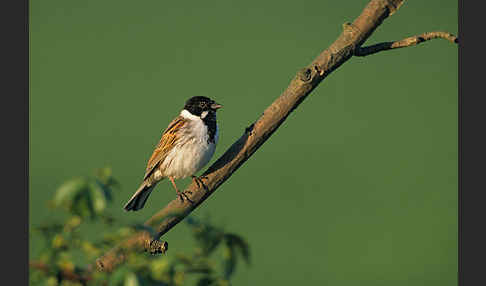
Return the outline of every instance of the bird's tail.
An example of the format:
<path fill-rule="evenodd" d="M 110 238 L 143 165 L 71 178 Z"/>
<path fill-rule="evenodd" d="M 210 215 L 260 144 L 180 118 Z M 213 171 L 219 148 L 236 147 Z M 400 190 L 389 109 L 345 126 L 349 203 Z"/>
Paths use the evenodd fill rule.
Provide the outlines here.
<path fill-rule="evenodd" d="M 145 204 L 154 187 L 156 186 L 153 183 L 150 187 L 147 182 L 144 181 L 138 189 L 126 204 L 124 207 L 125 211 L 129 211 L 131 210 L 136 211 L 142 208 Z"/>

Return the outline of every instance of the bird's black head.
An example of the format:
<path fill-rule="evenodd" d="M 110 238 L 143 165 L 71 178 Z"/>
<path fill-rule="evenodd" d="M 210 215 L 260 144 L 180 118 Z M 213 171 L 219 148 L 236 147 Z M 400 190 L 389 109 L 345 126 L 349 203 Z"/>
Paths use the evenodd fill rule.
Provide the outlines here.
<path fill-rule="evenodd" d="M 192 114 L 196 116 L 201 116 L 204 111 L 206 115 L 209 112 L 214 112 L 218 109 L 222 107 L 223 106 L 219 104 L 209 98 L 202 96 L 195 96 L 186 101 L 184 108 Z"/>

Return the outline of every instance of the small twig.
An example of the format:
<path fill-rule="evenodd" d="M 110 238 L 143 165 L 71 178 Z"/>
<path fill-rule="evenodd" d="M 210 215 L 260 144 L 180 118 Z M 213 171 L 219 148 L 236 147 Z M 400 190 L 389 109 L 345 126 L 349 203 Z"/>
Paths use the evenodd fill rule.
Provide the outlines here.
<path fill-rule="evenodd" d="M 394 49 L 408 47 L 413 46 L 426 41 L 439 38 L 445 39 L 453 43 L 458 43 L 458 37 L 450 33 L 438 31 L 434 32 L 428 32 L 423 34 L 410 37 L 404 39 L 399 41 L 390 42 L 386 42 L 373 45 L 356 49 L 354 55 L 357 56 L 367 56 L 379 52 Z"/>

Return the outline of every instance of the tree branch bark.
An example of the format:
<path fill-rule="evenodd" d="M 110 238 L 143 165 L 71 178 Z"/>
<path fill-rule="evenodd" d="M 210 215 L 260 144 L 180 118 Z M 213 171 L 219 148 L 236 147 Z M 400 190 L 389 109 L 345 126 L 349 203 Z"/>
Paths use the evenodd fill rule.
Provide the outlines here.
<path fill-rule="evenodd" d="M 287 88 L 264 112 L 258 120 L 245 129 L 242 136 L 203 174 L 205 187 L 200 188 L 193 182 L 184 192 L 192 202 L 187 201 L 181 202 L 178 198 L 172 201 L 160 211 L 145 222 L 145 226 L 152 228 L 157 232 L 153 240 L 157 240 L 182 220 L 212 194 L 245 162 L 246 162 L 286 119 L 324 78 L 352 57 L 373 32 L 387 17 L 391 15 L 403 4 L 404 0 L 371 0 L 353 23 L 345 23 L 341 34 L 336 41 L 313 60 L 309 65 L 298 72 Z M 123 242 L 97 260 L 98 270 L 109 271 L 113 269 L 124 260 L 124 252 L 131 247 L 130 243 Z M 150 238 L 148 232 L 143 231 L 130 238 L 138 248 L 148 247 Z"/>

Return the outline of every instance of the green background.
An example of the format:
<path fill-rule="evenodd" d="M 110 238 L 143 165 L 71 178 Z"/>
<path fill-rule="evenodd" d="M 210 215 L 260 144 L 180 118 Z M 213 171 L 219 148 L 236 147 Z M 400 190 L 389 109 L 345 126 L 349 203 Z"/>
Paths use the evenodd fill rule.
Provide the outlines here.
<path fill-rule="evenodd" d="M 193 213 L 199 216 L 210 215 L 216 224 L 243 235 L 250 242 L 253 265 L 237 269 L 234 285 L 349 285 L 456 285 L 457 267 L 458 47 L 443 40 L 434 40 L 415 47 L 385 52 L 363 58 L 353 58 L 329 76 L 299 107 L 270 139 L 211 197 Z M 356 18 L 369 1 L 111 1 L 32 0 L 30 4 L 30 225 L 55 218 L 56 214 L 46 209 L 47 201 L 62 182 L 73 177 L 92 174 L 93 169 L 109 165 L 122 186 L 109 211 L 127 223 L 143 221 L 176 195 L 166 180 L 158 186 L 143 211 L 126 214 L 121 208 L 141 182 L 147 161 L 163 130 L 190 96 L 207 95 L 225 105 L 218 116 L 222 136 L 213 161 L 221 155 L 286 87 L 296 72 L 332 43 L 341 32 L 341 25 Z M 367 43 L 395 40 L 428 31 L 441 30 L 457 33 L 457 1 L 419 0 L 407 2 L 378 28 Z M 191 248 L 188 230 L 180 224 L 165 236 L 174 252 Z M 30 240 L 30 256 L 36 256 L 42 243 Z M 181 188 L 189 183 L 188 179 L 179 182 Z"/>

